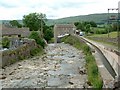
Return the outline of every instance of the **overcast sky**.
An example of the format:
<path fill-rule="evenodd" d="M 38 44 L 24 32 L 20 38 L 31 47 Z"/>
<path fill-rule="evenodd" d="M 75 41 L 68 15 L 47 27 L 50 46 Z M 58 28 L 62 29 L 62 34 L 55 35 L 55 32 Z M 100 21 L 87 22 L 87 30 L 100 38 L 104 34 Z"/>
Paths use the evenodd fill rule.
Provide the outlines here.
<path fill-rule="evenodd" d="M 1 10 L 0 16 L 0 20 L 5 20 L 22 19 L 23 17 L 23 15 L 27 15 L 27 14 L 35 12 L 39 13 L 43 13 L 46 14 L 47 18 L 50 19 L 56 19 L 65 17 L 81 15 L 84 15 L 98 13 L 107 13 L 107 9 L 110 8 L 118 8 L 118 1 L 120 0 L 0 0 L 0 12 Z M 115 10 L 114 12 L 116 12 Z"/>

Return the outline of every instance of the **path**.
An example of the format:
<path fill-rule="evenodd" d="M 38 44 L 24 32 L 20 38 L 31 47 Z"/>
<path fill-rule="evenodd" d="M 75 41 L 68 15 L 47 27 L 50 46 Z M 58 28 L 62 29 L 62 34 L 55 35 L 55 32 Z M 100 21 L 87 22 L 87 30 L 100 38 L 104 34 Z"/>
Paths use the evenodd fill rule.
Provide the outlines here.
<path fill-rule="evenodd" d="M 24 87 L 35 88 L 43 88 L 41 87 L 50 88 L 55 88 L 53 87 L 62 88 L 83 88 L 85 85 L 86 80 L 87 82 L 87 77 L 85 67 L 85 60 L 82 51 L 79 51 L 75 48 L 67 44 L 61 43 L 56 45 L 52 44 L 49 44 L 47 48 L 46 46 L 46 53 L 45 55 L 41 57 L 37 56 L 31 59 L 18 62 L 12 65 L 1 70 L 3 75 L 0 76 L 0 80 L 2 81 L 2 87 L 7 88 L 20 88 Z"/>

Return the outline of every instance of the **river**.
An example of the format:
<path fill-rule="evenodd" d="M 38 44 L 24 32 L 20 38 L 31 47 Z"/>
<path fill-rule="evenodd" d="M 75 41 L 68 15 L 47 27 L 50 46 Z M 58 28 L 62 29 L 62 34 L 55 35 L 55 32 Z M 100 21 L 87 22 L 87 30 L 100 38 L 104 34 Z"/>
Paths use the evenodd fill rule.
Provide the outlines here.
<path fill-rule="evenodd" d="M 36 56 L 33 58 L 26 60 L 21 61 L 6 67 L 4 69 L 0 69 L 0 71 L 3 73 L 0 73 L 0 80 L 2 83 L 2 87 L 5 88 L 28 88 L 26 87 L 33 88 L 82 88 L 86 87 L 87 77 L 85 65 L 86 62 L 85 61 L 83 52 L 67 44 L 61 43 L 57 44 L 48 44 L 48 45 L 45 50 L 46 54 L 45 54 L 42 56 Z"/>

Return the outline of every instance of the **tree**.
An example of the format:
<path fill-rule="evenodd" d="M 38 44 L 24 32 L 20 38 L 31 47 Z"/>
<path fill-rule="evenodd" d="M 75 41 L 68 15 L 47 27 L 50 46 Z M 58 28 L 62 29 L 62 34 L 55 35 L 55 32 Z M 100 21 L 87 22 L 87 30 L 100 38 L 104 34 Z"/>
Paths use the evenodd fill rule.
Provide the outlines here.
<path fill-rule="evenodd" d="M 97 25 L 94 21 L 90 21 L 91 28 L 92 27 L 97 27 Z"/>
<path fill-rule="evenodd" d="M 82 22 L 76 22 L 73 24 L 77 27 L 75 28 L 79 30 L 80 28 L 81 31 L 85 31 L 85 30 L 84 26 Z"/>
<path fill-rule="evenodd" d="M 26 27 L 29 27 L 30 31 L 36 31 L 40 30 L 41 32 L 40 33 L 42 37 L 43 33 L 43 28 L 45 25 L 46 15 L 41 13 L 31 13 L 28 15 L 24 15 L 23 18 L 23 22 Z"/>
<path fill-rule="evenodd" d="M 53 39 L 54 34 L 53 36 L 53 28 L 49 26 L 50 27 L 46 26 L 46 29 L 44 31 L 44 38 L 48 43 L 49 39 L 50 41 L 52 37 Z"/>
<path fill-rule="evenodd" d="M 86 26 L 86 33 L 88 33 L 92 30 L 91 29 L 90 30 L 91 26 L 92 25 L 88 24 Z"/>
<path fill-rule="evenodd" d="M 76 22 L 73 24 L 77 27 L 79 23 L 80 22 Z"/>
<path fill-rule="evenodd" d="M 13 20 L 9 22 L 13 27 L 16 27 L 21 28 L 22 26 L 17 20 Z"/>

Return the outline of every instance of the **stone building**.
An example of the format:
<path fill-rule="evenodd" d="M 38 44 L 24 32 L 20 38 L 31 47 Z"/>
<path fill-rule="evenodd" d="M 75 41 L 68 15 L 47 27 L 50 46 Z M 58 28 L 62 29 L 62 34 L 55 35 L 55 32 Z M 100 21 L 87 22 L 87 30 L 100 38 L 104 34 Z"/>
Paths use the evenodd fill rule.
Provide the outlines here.
<path fill-rule="evenodd" d="M 13 36 L 18 37 L 28 37 L 30 34 L 29 28 L 18 28 L 8 27 L 4 25 L 2 25 L 2 36 L 9 36 L 9 37 Z"/>
<path fill-rule="evenodd" d="M 1 35 L 3 39 L 4 36 L 8 36 L 9 40 L 10 40 L 10 44 L 9 48 L 14 48 L 19 46 L 23 44 L 24 43 L 22 39 L 21 41 L 21 38 L 25 38 L 29 37 L 30 33 L 29 28 L 16 28 L 3 25 L 1 26 L 2 28 L 1 27 L 2 31 L 1 29 L 2 33 L 1 31 L 2 35 Z M 1 48 L 1 47 L 0 46 L 0 48 Z"/>
<path fill-rule="evenodd" d="M 55 43 L 57 43 L 58 36 L 61 36 L 67 34 L 74 34 L 74 33 L 76 29 L 75 25 L 73 24 L 57 24 L 55 25 L 54 26 L 54 35 Z"/>

